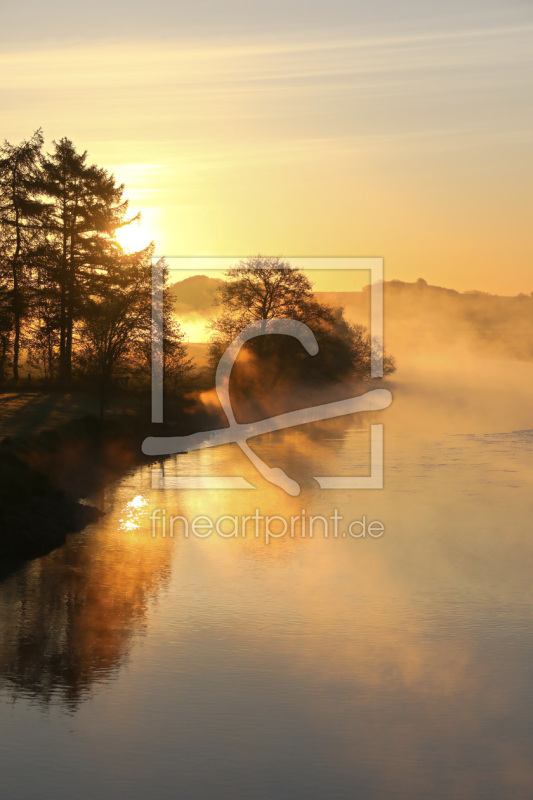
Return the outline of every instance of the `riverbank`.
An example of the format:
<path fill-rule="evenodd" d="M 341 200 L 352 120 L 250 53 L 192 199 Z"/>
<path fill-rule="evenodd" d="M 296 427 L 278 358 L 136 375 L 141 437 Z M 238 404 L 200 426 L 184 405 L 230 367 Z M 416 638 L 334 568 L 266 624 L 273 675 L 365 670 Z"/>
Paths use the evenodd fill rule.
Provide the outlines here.
<path fill-rule="evenodd" d="M 134 468 L 154 460 L 143 455 L 141 448 L 143 438 L 156 432 L 156 428 L 143 413 L 136 415 L 114 416 L 101 420 L 93 416 L 70 420 L 53 428 L 23 436 L 6 437 L 0 443 L 0 557 L 2 561 L 23 560 L 43 555 L 64 544 L 69 533 L 79 532 L 102 516 L 102 511 L 81 501 Z M 187 413 L 184 408 L 177 422 L 165 427 L 169 433 L 181 435 L 210 427 L 213 423 L 209 414 L 198 411 Z M 162 426 L 157 426 L 157 434 L 162 434 Z"/>
<path fill-rule="evenodd" d="M 145 437 L 166 435 L 177 436 L 224 427 L 227 423 L 213 389 L 200 396 L 170 400 L 164 407 L 171 421 L 163 425 L 150 423 L 149 399 L 133 395 L 120 395 L 113 399 L 108 416 L 103 419 L 83 413 L 94 400 L 89 394 L 13 393 L 0 396 L 2 416 L 1 433 L 12 433 L 0 441 L 0 559 L 27 559 L 45 554 L 65 543 L 68 534 L 82 530 L 100 517 L 102 512 L 81 501 L 142 464 L 157 460 L 143 455 L 141 447 Z M 282 387 L 273 392 L 239 392 L 239 386 L 234 392 L 240 419 L 259 419 L 302 407 L 301 394 Z M 325 392 L 323 387 L 308 388 L 305 404 L 312 405 L 353 396 L 361 392 L 361 385 L 354 382 L 334 385 Z"/>

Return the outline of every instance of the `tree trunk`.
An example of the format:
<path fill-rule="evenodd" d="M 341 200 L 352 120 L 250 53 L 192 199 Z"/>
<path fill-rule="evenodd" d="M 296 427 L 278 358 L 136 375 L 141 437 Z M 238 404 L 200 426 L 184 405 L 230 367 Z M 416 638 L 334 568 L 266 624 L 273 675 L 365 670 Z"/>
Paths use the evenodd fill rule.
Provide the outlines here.
<path fill-rule="evenodd" d="M 0 386 L 2 386 L 4 382 L 5 378 L 5 367 L 7 358 L 8 340 L 6 336 L 1 338 L 0 355 Z"/>
<path fill-rule="evenodd" d="M 74 267 L 71 262 L 69 270 L 66 312 L 66 330 L 65 353 L 65 379 L 68 387 L 72 377 L 72 361 L 73 339 L 74 300 L 75 284 Z"/>
<path fill-rule="evenodd" d="M 17 172 L 15 168 L 13 173 L 12 188 L 12 196 L 15 209 L 16 245 L 15 251 L 12 262 L 13 288 L 14 339 L 13 358 L 13 376 L 15 384 L 18 380 L 19 376 L 20 334 L 20 320 L 21 312 L 20 291 L 18 269 L 18 265 L 21 247 L 20 220 L 19 212 L 16 194 L 16 180 Z"/>
<path fill-rule="evenodd" d="M 67 247 L 66 216 L 65 204 L 63 210 L 62 256 L 60 278 L 60 331 L 59 354 L 59 381 L 62 386 L 65 381 L 65 376 L 66 370 L 65 366 L 66 358 L 66 298 L 67 264 Z"/>
<path fill-rule="evenodd" d="M 99 414 L 100 420 L 103 420 L 105 415 L 105 407 L 107 398 L 108 390 L 108 385 L 109 383 L 107 374 L 104 371 L 101 376 L 100 387 L 100 407 Z"/>
<path fill-rule="evenodd" d="M 71 383 L 72 375 L 73 332 L 75 306 L 76 276 L 76 258 L 75 247 L 76 249 L 75 233 L 78 216 L 78 209 L 77 182 L 76 184 L 76 194 L 75 205 L 73 210 L 72 227 L 70 235 L 70 250 L 68 264 L 66 319 L 65 365 L 65 376 L 68 387 Z"/>
<path fill-rule="evenodd" d="M 18 219 L 17 221 L 17 242 L 16 251 L 14 256 L 12 265 L 13 283 L 13 303 L 14 325 L 13 369 L 13 376 L 15 383 L 18 381 L 19 375 L 20 340 L 21 316 L 21 302 L 18 269 L 18 262 L 20 250 L 20 233 L 18 227 Z"/>
<path fill-rule="evenodd" d="M 18 364 L 19 366 L 20 343 L 20 322 L 16 314 L 15 316 L 14 331 L 13 364 L 13 378 L 15 383 L 17 383 L 19 378 L 19 371 Z"/>

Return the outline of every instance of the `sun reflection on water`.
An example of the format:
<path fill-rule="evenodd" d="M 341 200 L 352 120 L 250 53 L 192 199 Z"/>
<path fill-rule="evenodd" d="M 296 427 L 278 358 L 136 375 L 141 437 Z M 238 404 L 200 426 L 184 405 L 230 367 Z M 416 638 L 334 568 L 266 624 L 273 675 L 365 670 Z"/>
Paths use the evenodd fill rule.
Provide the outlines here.
<path fill-rule="evenodd" d="M 120 525 L 119 530 L 131 531 L 139 529 L 141 526 L 140 522 L 143 510 L 148 505 L 148 500 L 142 497 L 142 495 L 136 495 L 132 500 L 128 501 L 122 513 L 124 516 L 119 519 Z"/>

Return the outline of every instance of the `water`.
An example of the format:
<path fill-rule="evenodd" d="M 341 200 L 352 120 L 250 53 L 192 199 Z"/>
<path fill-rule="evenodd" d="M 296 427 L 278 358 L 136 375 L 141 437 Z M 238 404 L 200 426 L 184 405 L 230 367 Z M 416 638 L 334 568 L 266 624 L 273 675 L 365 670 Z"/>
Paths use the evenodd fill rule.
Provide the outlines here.
<path fill-rule="evenodd" d="M 14 800 L 93 798 L 262 798 L 365 798 L 530 798 L 533 794 L 533 669 L 531 504 L 533 423 L 530 404 L 533 370 L 526 365 L 485 362 L 474 371 L 449 363 L 417 363 L 404 367 L 393 385 L 394 405 L 372 420 L 352 418 L 266 436 L 253 446 L 270 465 L 281 466 L 303 483 L 302 495 L 293 499 L 257 477 L 235 445 L 179 457 L 166 463 L 166 474 L 241 474 L 258 487 L 257 491 L 180 491 L 151 489 L 151 468 L 141 468 L 93 499 L 106 508 L 107 516 L 61 549 L 24 567 L 0 584 L 0 738 L 1 796 Z M 264 525 L 238 538 L 184 536 L 182 528 L 164 538 L 148 517 L 155 507 L 185 517 L 234 515 L 275 514 L 284 516 L 341 514 L 344 520 L 379 520 L 386 530 L 380 538 L 324 537 L 318 524 L 313 538 L 287 535 L 266 543 Z M 381 491 L 319 491 L 312 475 L 366 473 L 370 421 L 385 423 L 385 488 Z"/>

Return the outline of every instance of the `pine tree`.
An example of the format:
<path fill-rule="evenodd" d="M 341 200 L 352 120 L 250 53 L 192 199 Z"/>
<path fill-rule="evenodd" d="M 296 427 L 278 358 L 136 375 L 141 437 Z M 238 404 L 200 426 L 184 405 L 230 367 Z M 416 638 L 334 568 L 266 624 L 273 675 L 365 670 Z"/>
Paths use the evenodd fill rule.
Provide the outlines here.
<path fill-rule="evenodd" d="M 63 138 L 54 144 L 54 150 L 43 162 L 43 190 L 52 201 L 50 228 L 50 241 L 55 246 L 56 280 L 58 291 L 59 344 L 59 377 L 64 385 L 69 385 L 72 375 L 73 347 L 75 320 L 81 313 L 85 298 L 90 296 L 95 277 L 115 262 L 121 250 L 114 237 L 117 230 L 134 219 L 126 219 L 128 204 L 123 198 L 124 186 L 116 184 L 114 176 L 104 169 L 87 163 L 87 152 L 78 153 L 69 138 Z"/>
<path fill-rule="evenodd" d="M 48 210 L 40 195 L 40 161 L 43 142 L 42 132 L 38 129 L 31 138 L 17 145 L 5 141 L 0 148 L 0 281 L 6 284 L 12 320 L 13 378 L 18 381 L 21 345 L 23 336 L 22 323 L 29 309 L 29 296 L 32 274 L 32 262 L 43 234 L 43 223 Z"/>

